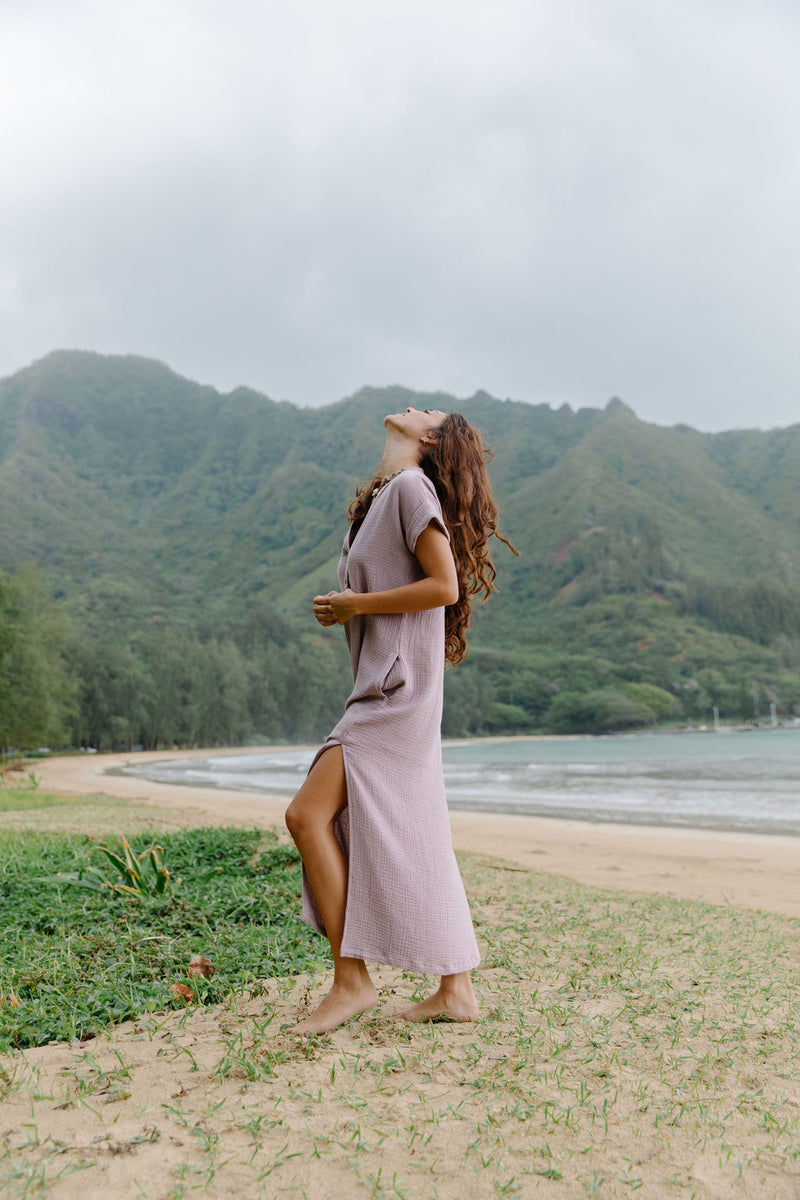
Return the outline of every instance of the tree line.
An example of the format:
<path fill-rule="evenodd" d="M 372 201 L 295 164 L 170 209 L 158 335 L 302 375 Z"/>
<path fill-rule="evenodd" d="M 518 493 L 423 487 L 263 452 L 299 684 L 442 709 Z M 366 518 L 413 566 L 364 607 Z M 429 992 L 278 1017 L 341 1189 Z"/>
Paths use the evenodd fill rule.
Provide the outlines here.
<path fill-rule="evenodd" d="M 250 740 L 316 740 L 330 731 L 331 715 L 341 710 L 348 693 L 349 660 L 343 641 L 323 632 L 301 640 L 284 621 L 266 611 L 252 612 L 246 621 L 221 629 L 209 623 L 190 628 L 159 623 L 122 638 L 112 628 L 99 635 L 77 634 L 59 606 L 50 601 L 35 571 L 27 569 L 14 576 L 0 573 L 0 749 L 69 746 L 103 750 L 245 744 Z"/>
<path fill-rule="evenodd" d="M 301 628 L 262 605 L 233 620 L 172 624 L 160 617 L 134 632 L 118 630 L 113 623 L 91 633 L 74 629 L 62 605 L 51 600 L 35 570 L 29 567 L 14 575 L 0 573 L 0 752 L 44 746 L 118 750 L 320 741 L 340 717 L 351 685 L 349 659 L 342 631 Z M 511 733 L 599 733 L 657 725 L 708 722 L 715 705 L 726 720 L 768 719 L 772 704 L 782 718 L 800 714 L 800 641 L 782 590 L 760 620 L 781 627 L 769 648 L 695 625 L 690 627 L 661 600 L 627 596 L 605 597 L 601 602 L 540 615 L 540 633 L 533 627 L 525 644 L 513 638 L 513 650 L 486 646 L 476 632 L 465 664 L 446 673 L 442 733 L 450 737 Z M 745 621 L 754 595 L 749 592 L 728 617 Z M 685 604 L 699 609 L 717 594 L 697 589 Z"/>

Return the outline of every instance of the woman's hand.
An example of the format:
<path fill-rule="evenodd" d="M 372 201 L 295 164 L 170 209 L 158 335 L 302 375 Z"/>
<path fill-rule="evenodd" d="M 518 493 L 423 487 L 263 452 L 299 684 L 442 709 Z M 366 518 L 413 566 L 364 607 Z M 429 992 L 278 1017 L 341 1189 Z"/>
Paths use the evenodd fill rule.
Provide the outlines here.
<path fill-rule="evenodd" d="M 391 614 L 419 612 L 456 603 L 459 595 L 459 582 L 451 549 L 446 535 L 432 522 L 417 538 L 416 555 L 425 577 L 413 582 L 383 591 L 355 593 L 349 588 L 341 592 L 332 592 L 314 597 L 313 610 L 317 621 L 322 625 L 344 624 L 356 615 Z"/>
<path fill-rule="evenodd" d="M 357 600 L 359 595 L 348 588 L 342 592 L 332 592 L 314 597 L 313 606 L 314 615 L 320 625 L 329 626 L 336 624 L 344 624 L 354 616 L 358 614 Z"/>

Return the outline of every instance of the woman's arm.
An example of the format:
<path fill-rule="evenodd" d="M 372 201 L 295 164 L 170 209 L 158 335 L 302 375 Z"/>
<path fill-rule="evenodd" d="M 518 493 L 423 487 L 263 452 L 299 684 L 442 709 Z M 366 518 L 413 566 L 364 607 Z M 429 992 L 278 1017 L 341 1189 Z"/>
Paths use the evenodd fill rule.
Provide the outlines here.
<path fill-rule="evenodd" d="M 314 614 L 320 625 L 344 624 L 354 616 L 369 614 L 392 614 L 421 611 L 453 604 L 458 598 L 458 583 L 455 565 L 447 536 L 432 522 L 418 537 L 415 553 L 424 573 L 424 578 L 409 584 L 384 591 L 369 593 L 356 593 L 349 589 L 313 598 Z"/>

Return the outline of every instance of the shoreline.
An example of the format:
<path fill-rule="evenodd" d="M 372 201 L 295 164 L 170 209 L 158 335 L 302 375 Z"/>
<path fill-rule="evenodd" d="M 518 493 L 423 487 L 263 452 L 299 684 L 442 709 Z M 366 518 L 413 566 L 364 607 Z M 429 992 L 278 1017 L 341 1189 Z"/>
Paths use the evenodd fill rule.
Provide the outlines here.
<path fill-rule="evenodd" d="M 561 820 L 566 822 L 593 826 L 620 825 L 636 828 L 701 832 L 713 834 L 738 833 L 746 835 L 800 839 L 800 827 L 795 826 L 771 828 L 756 824 L 749 826 L 722 822 L 694 823 L 690 820 L 661 820 L 647 816 L 620 816 L 617 811 L 598 807 L 592 814 L 586 809 L 552 806 L 548 812 L 542 809 L 526 810 L 524 803 L 503 801 L 490 807 L 475 800 L 448 800 L 448 813 L 482 814 L 490 816 L 516 816 L 524 819 Z M 285 788 L 249 786 L 245 784 L 224 786 L 211 779 L 198 778 L 175 786 L 195 788 L 219 794 L 232 794 L 257 798 L 271 797 L 288 804 L 291 797 Z M 138 771 L 138 762 L 109 767 L 105 773 L 111 777 L 134 778 L 143 782 L 173 786 L 169 778 L 159 780 Z M 300 752 L 312 754 L 314 748 L 305 746 L 281 747 L 280 752 Z M 195 756 L 206 762 L 217 754 L 199 752 Z M 254 755 L 267 753 L 263 748 L 251 751 Z M 166 759 L 160 757 L 152 762 L 155 767 Z M 186 761 L 178 756 L 174 762 Z M 235 753 L 237 757 L 248 752 Z"/>
<path fill-rule="evenodd" d="M 800 838 L 790 835 L 697 829 L 687 827 L 598 822 L 566 818 L 450 810 L 454 849 L 492 856 L 535 870 L 615 890 L 763 909 L 800 918 Z M 246 792 L 186 784 L 165 784 L 111 771 L 143 763 L 212 756 L 276 753 L 303 749 L 307 746 L 259 747 L 56 756 L 36 761 L 33 767 L 45 791 L 126 799 L 201 814 L 214 824 L 239 824 L 283 828 L 283 813 L 291 796 Z"/>

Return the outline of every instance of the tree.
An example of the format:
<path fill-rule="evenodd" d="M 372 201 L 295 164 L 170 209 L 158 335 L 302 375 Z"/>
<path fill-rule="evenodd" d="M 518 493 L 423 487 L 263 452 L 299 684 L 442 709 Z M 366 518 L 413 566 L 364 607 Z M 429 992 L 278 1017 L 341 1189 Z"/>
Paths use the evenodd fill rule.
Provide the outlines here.
<path fill-rule="evenodd" d="M 50 741 L 61 742 L 64 737 L 64 722 L 72 706 L 74 690 L 68 677 L 63 654 L 70 631 L 69 625 L 57 606 L 50 601 L 34 567 L 28 564 L 15 576 L 0 573 L 0 749 L 16 748 L 20 752 Z"/>
<path fill-rule="evenodd" d="M 78 699 L 77 711 L 71 724 L 73 739 L 76 743 L 102 749 L 129 749 L 140 741 L 147 714 L 152 685 L 141 661 L 129 646 L 107 636 L 102 639 L 87 639 L 70 647 L 70 665 L 76 679 Z"/>

